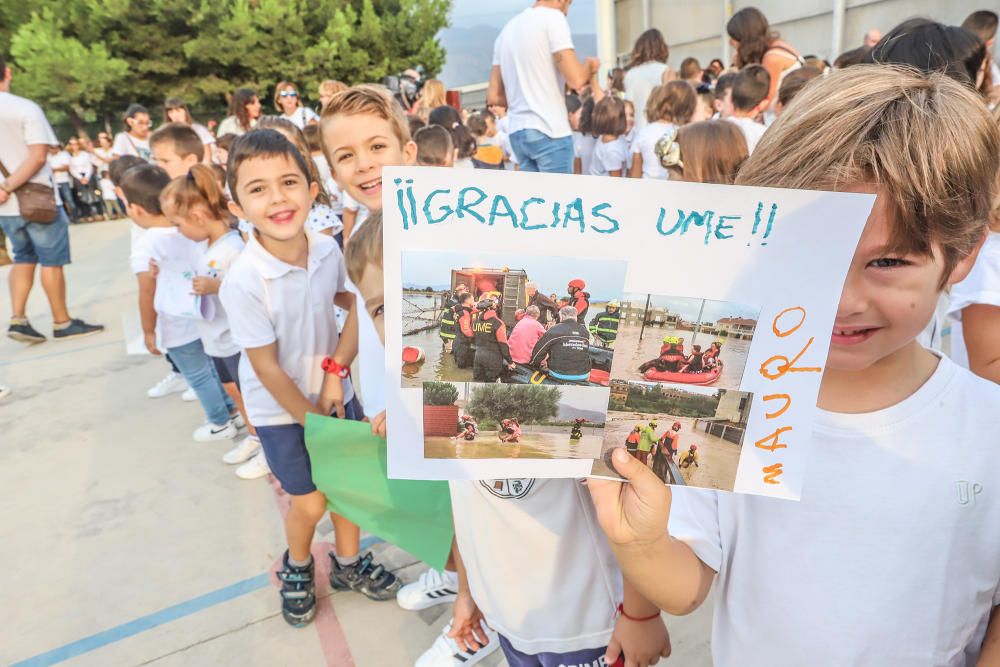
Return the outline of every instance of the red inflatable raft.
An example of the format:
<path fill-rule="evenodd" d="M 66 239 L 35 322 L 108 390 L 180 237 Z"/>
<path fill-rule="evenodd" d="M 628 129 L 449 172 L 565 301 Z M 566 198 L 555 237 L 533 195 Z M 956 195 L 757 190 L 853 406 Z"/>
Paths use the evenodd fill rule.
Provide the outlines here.
<path fill-rule="evenodd" d="M 652 368 L 646 371 L 643 376 L 646 380 L 660 382 L 666 382 L 697 385 L 710 385 L 717 381 L 722 372 L 722 363 L 711 370 L 698 373 L 685 373 L 665 371 L 658 371 Z"/>

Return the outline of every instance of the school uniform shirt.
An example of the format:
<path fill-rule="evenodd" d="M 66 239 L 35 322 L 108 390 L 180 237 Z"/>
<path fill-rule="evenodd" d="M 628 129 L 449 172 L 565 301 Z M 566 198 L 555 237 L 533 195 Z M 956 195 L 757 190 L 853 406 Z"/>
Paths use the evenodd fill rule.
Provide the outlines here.
<path fill-rule="evenodd" d="M 5 92 L 0 92 L 0 159 L 9 173 L 14 173 L 21 164 L 29 157 L 28 145 L 43 144 L 50 147 L 59 143 L 41 108 L 30 100 Z M 52 174 L 47 162 L 28 180 L 30 182 L 53 187 Z M 5 203 L 0 204 L 0 216 L 19 216 L 20 212 L 16 194 L 12 194 Z"/>
<path fill-rule="evenodd" d="M 223 358 L 232 356 L 240 352 L 240 346 L 233 341 L 227 314 L 218 294 L 202 295 L 202 313 L 206 318 L 197 321 L 198 328 L 206 354 L 213 357 Z M 200 251 L 196 269 L 197 275 L 223 280 L 229 269 L 244 249 L 244 241 L 236 230 L 229 232 L 210 245 L 205 245 Z"/>
<path fill-rule="evenodd" d="M 717 575 L 712 642 L 714 664 L 721 667 L 880 666 L 966 666 L 976 662 L 992 608 L 1000 603 L 1000 441 L 995 420 L 1000 407 L 1000 386 L 977 377 L 943 357 L 931 378 L 911 396 L 893 407 L 864 414 L 817 413 L 805 484 L 799 502 L 748 495 L 674 488 L 669 533 L 688 544 Z"/>
<path fill-rule="evenodd" d="M 61 150 L 54 155 L 50 154 L 47 158 L 48 164 L 52 174 L 53 183 L 57 185 L 64 184 L 68 184 L 72 181 L 68 170 L 62 171 L 53 170 L 58 167 L 69 167 L 70 159 L 70 155 L 66 150 Z"/>
<path fill-rule="evenodd" d="M 321 365 L 323 359 L 334 352 L 339 339 L 333 303 L 336 293 L 345 291 L 346 273 L 341 249 L 331 237 L 306 230 L 309 248 L 306 268 L 292 266 L 271 255 L 260 243 L 255 234 L 251 234 L 244 250 L 232 265 L 224 281 L 219 295 L 228 315 L 233 341 L 242 349 L 260 348 L 277 342 L 278 363 L 309 401 L 314 402 L 318 399 L 324 375 Z M 292 424 L 297 422 L 272 396 L 256 376 L 248 356 L 244 354 L 240 360 L 239 373 L 241 388 L 250 422 L 257 426 Z M 345 403 L 354 396 L 348 381 L 345 385 Z"/>
<path fill-rule="evenodd" d="M 574 155 L 581 160 L 581 174 L 586 175 L 590 173 L 593 155 L 598 139 L 592 135 L 578 132 L 573 132 L 574 150 Z"/>
<path fill-rule="evenodd" d="M 492 64 L 500 67 L 508 104 L 509 133 L 513 134 L 521 130 L 534 129 L 551 138 L 570 137 L 571 131 L 565 107 L 564 93 L 565 79 L 558 71 L 553 60 L 553 53 L 574 48 L 569 24 L 565 15 L 559 10 L 548 7 L 530 7 L 525 9 L 506 24 L 495 41 Z"/>
<path fill-rule="evenodd" d="M 668 180 L 668 172 L 661 164 L 655 149 L 658 142 L 663 136 L 674 129 L 674 124 L 667 122 L 658 121 L 648 124 L 638 131 L 632 150 L 632 154 L 640 154 L 642 158 L 642 178 Z"/>
<path fill-rule="evenodd" d="M 990 232 L 972 270 L 966 278 L 951 288 L 948 316 L 951 322 L 951 358 L 959 365 L 969 369 L 968 351 L 965 344 L 962 317 L 962 310 L 972 305 L 979 304 L 1000 307 L 1000 233 Z"/>
<path fill-rule="evenodd" d="M 468 576 L 471 595 L 490 626 L 506 638 L 516 650 L 532 655 L 544 652 L 562 653 L 606 646 L 614 628 L 617 605 L 623 600 L 621 573 L 597 519 L 588 490 L 575 479 L 508 479 L 450 482 L 456 539 Z"/>
<path fill-rule="evenodd" d="M 111 151 L 113 155 L 120 157 L 127 155 L 137 156 L 149 163 L 153 161 L 152 155 L 148 139 L 140 139 L 133 137 L 125 132 L 120 132 L 115 137 Z"/>
<path fill-rule="evenodd" d="M 621 171 L 628 155 L 627 146 L 623 136 L 606 143 L 600 136 L 596 140 L 589 173 L 595 176 L 608 176 L 610 171 Z"/>
<path fill-rule="evenodd" d="M 743 134 L 747 143 L 749 154 L 752 154 L 757 144 L 767 129 L 766 126 L 749 118 L 741 118 L 730 116 L 726 120 L 737 125 Z"/>
<path fill-rule="evenodd" d="M 134 242 L 129 260 L 132 271 L 137 274 L 149 271 L 150 260 L 155 260 L 162 271 L 172 266 L 187 264 L 193 268 L 196 264 L 199 245 L 182 236 L 176 227 L 154 227 L 142 230 L 143 232 Z M 199 339 L 199 333 L 195 320 L 168 315 L 157 310 L 157 320 L 156 329 L 159 345 L 166 349 L 180 347 Z"/>

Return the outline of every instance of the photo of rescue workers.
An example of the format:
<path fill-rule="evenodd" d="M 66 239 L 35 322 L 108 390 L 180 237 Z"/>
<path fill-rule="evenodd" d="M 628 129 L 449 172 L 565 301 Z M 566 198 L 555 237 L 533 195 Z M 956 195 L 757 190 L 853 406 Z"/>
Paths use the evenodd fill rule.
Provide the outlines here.
<path fill-rule="evenodd" d="M 423 383 L 423 427 L 426 458 L 471 459 L 500 459 L 523 458 L 546 459 L 592 459 L 600 455 L 604 439 L 605 419 L 609 390 L 602 387 L 517 385 L 493 383 L 459 383 L 432 381 Z"/>
<path fill-rule="evenodd" d="M 598 259 L 444 251 L 403 251 L 401 271 L 403 286 L 402 331 L 403 364 L 401 387 L 415 388 L 430 380 L 465 382 L 600 387 L 609 386 L 627 263 Z"/>
<path fill-rule="evenodd" d="M 731 390 L 739 390 L 760 310 L 757 306 L 694 298 L 627 293 L 621 304 L 612 375 L 612 379 L 645 382 L 665 382 L 696 386 L 708 386 Z"/>
<path fill-rule="evenodd" d="M 611 454 L 615 448 L 625 448 L 628 453 L 648 466 L 664 483 L 729 491 L 733 490 L 753 397 L 751 393 L 704 386 L 614 380 L 611 384 L 608 413 L 601 456 L 592 467 L 592 476 L 621 479 L 611 464 Z"/>

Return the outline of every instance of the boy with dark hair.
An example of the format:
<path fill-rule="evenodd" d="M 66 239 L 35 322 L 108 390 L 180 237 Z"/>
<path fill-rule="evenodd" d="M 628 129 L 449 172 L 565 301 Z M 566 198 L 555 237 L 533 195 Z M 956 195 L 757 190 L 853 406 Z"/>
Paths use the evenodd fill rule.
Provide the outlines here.
<path fill-rule="evenodd" d="M 311 621 L 316 612 L 315 569 L 311 548 L 315 528 L 327 510 L 326 497 L 313 484 L 310 459 L 305 444 L 304 424 L 308 413 L 360 420 L 363 414 L 349 382 L 343 382 L 341 394 L 325 403 L 319 395 L 326 376 L 347 380 L 349 365 L 339 365 L 331 358 L 322 359 L 340 341 L 334 307 L 353 308 L 353 298 L 346 292 L 343 256 L 334 238 L 308 230 L 305 224 L 319 189 L 301 152 L 282 134 L 272 129 L 257 129 L 240 136 L 231 146 L 227 176 L 231 196 L 230 212 L 254 225 L 244 252 L 230 268 L 219 294 L 229 318 L 234 341 L 247 353 L 240 360 L 239 376 L 247 412 L 256 430 L 269 467 L 291 498 L 291 508 L 284 521 L 288 544 L 278 576 L 283 583 L 281 591 L 283 618 L 297 628 Z M 331 512 L 337 553 L 330 552 L 332 588 L 357 590 L 375 601 L 393 598 L 401 584 L 369 554 L 359 557 L 360 530 L 355 524 Z"/>
<path fill-rule="evenodd" d="M 808 66 L 804 66 L 788 73 L 781 82 L 778 92 L 775 109 L 775 115 L 779 116 L 796 95 L 811 81 L 822 76 L 823 72 L 819 68 Z"/>
<path fill-rule="evenodd" d="M 730 95 L 731 105 L 730 113 L 727 119 L 737 125 L 745 136 L 750 154 L 752 154 L 757 143 L 767 128 L 757 120 L 769 104 L 767 97 L 770 87 L 770 74 L 762 65 L 747 65 L 736 75 Z"/>
<path fill-rule="evenodd" d="M 731 114 L 731 92 L 737 76 L 737 72 L 728 72 L 721 75 L 716 81 L 713 93 L 713 107 L 715 114 L 715 118 L 723 119 L 728 118 Z"/>
<path fill-rule="evenodd" d="M 941 291 L 969 274 L 986 233 L 1000 171 L 1000 131 L 975 91 L 941 73 L 926 75 L 902 67 L 851 67 L 812 84 L 772 128 L 740 171 L 737 185 L 872 193 L 877 195 L 848 273 L 831 334 L 831 344 L 818 400 L 809 465 L 812 474 L 798 503 L 749 495 L 669 489 L 629 456 L 613 456 L 614 466 L 631 484 L 588 480 L 603 527 L 629 581 L 670 614 L 688 614 L 703 603 L 717 578 L 712 646 L 715 665 L 983 665 L 1000 662 L 1000 495 L 989 485 L 1000 477 L 996 416 L 1000 408 L 1000 386 L 979 378 L 916 340 L 934 312 Z M 946 444 L 926 435 L 947 424 Z"/>
<path fill-rule="evenodd" d="M 450 132 L 439 125 L 429 125 L 418 130 L 413 137 L 417 147 L 417 164 L 423 166 L 450 167 L 454 165 L 456 153 Z"/>
<path fill-rule="evenodd" d="M 205 154 L 205 147 L 195 130 L 189 125 L 178 123 L 169 123 L 156 130 L 150 137 L 149 142 L 154 161 L 159 166 L 164 169 L 171 178 L 187 174 L 190 167 L 203 161 Z"/>

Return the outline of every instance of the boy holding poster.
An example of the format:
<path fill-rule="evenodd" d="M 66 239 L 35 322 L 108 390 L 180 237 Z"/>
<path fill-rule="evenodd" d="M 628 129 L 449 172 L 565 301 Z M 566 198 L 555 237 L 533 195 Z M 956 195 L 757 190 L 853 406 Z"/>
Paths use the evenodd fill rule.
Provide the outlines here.
<path fill-rule="evenodd" d="M 798 503 L 753 496 L 670 489 L 622 450 L 613 463 L 630 484 L 590 480 L 600 521 L 629 580 L 660 607 L 674 614 L 688 614 L 702 603 L 718 577 L 712 648 L 717 665 L 945 665 L 1000 665 L 1000 496 L 988 484 L 1000 478 L 996 426 L 1000 389 L 917 344 L 916 338 L 933 314 L 940 290 L 967 275 L 986 233 L 1000 158 L 1000 133 L 974 92 L 942 75 L 868 66 L 848 69 L 813 83 L 771 128 L 741 172 L 737 183 L 755 186 L 873 192 L 877 198 L 849 270 L 838 310 L 814 428 L 809 485 Z M 943 439 L 926 437 L 944 428 Z"/>

